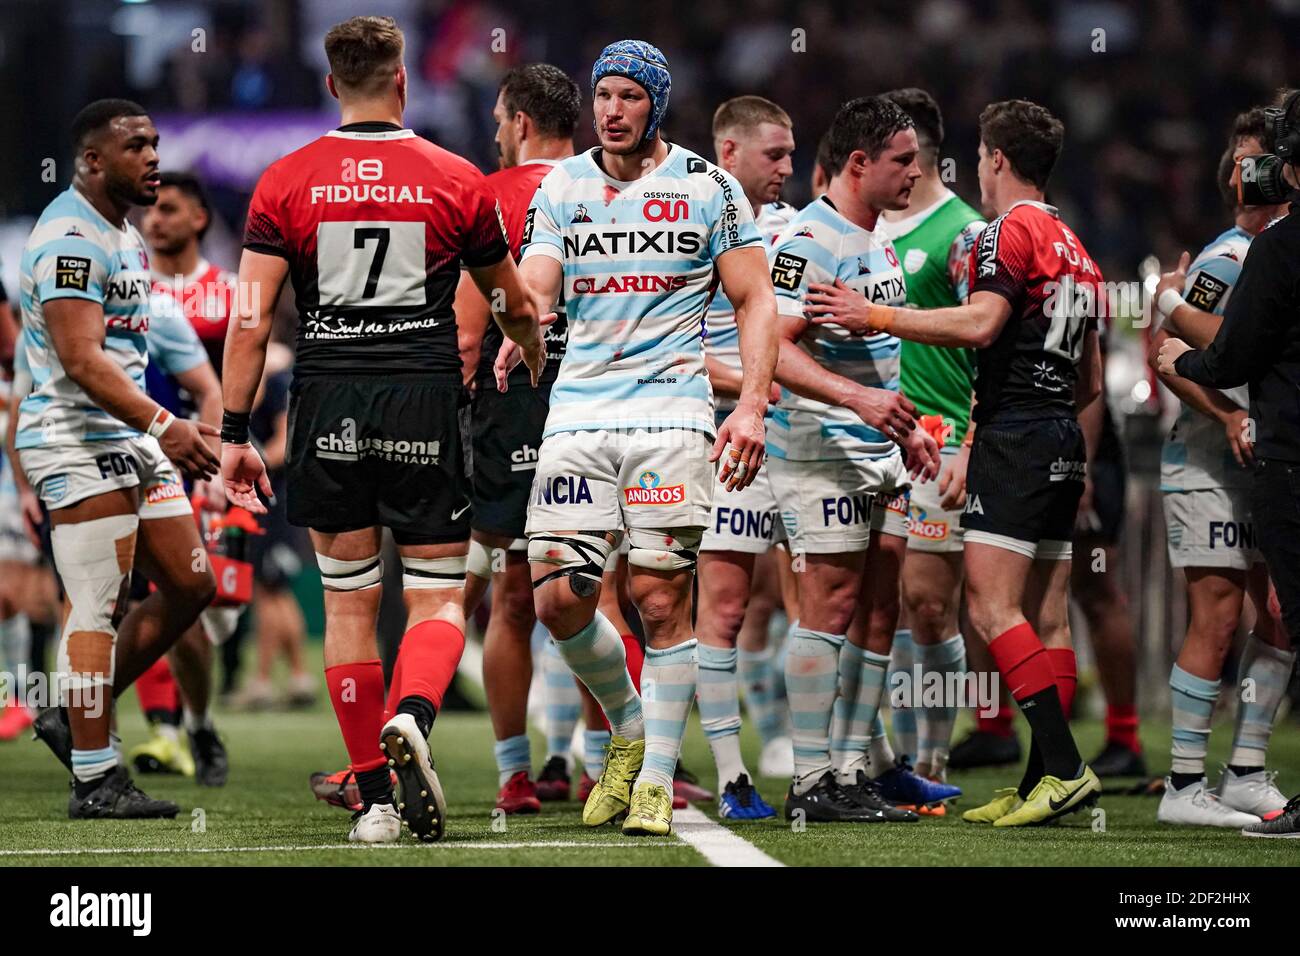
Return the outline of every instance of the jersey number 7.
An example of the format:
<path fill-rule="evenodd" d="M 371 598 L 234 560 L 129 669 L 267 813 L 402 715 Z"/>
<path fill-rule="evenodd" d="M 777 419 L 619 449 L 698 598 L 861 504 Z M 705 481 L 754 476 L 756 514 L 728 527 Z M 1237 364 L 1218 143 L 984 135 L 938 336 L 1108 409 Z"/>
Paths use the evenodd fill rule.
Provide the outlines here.
<path fill-rule="evenodd" d="M 362 222 L 321 222 L 317 231 L 317 271 L 321 305 L 338 307 L 391 306 L 426 306 L 425 224 L 421 222 L 387 221 Z"/>

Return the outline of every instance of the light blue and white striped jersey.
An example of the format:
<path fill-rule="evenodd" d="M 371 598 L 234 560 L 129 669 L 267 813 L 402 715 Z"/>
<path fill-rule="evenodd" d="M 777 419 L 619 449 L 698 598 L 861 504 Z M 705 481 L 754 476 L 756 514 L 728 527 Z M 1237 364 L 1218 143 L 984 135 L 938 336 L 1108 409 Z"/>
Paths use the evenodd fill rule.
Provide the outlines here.
<path fill-rule="evenodd" d="M 155 291 L 150 294 L 150 320 L 146 339 L 149 362 L 155 365 L 166 375 L 175 376 L 194 369 L 208 361 L 208 355 L 195 329 L 185 315 L 181 303 L 169 293 Z"/>
<path fill-rule="evenodd" d="M 41 215 L 25 247 L 21 263 L 21 309 L 34 390 L 21 402 L 17 448 L 128 437 L 139 433 L 96 406 L 65 373 L 52 344 L 46 322 L 44 303 L 61 298 L 79 298 L 102 304 L 106 329 L 104 350 L 142 390 L 147 357 L 151 281 L 146 247 L 138 231 L 127 221 L 121 229 L 111 224 L 72 186 L 56 197 Z"/>
<path fill-rule="evenodd" d="M 825 195 L 803 208 L 784 229 L 769 253 L 778 314 L 804 318 L 804 297 L 810 283 L 832 284 L 836 278 L 874 303 L 902 307 L 907 302 L 904 275 L 881 221 L 874 232 L 863 229 L 841 215 Z M 898 447 L 880 431 L 862 422 L 853 412 L 800 396 L 782 387 L 781 401 L 769 418 L 767 430 L 769 455 L 800 461 L 862 460 L 886 457 L 895 453 Z M 898 390 L 900 343 L 895 336 L 878 332 L 863 336 L 834 325 L 810 325 L 798 344 L 824 368 L 864 386 Z"/>
<path fill-rule="evenodd" d="M 1221 488 L 1244 488 L 1249 487 L 1251 472 L 1238 464 L 1229 445 L 1222 425 L 1182 403 L 1176 420 L 1162 447 L 1161 466 L 1161 488 L 1172 492 Z M 1189 267 L 1183 294 L 1189 305 L 1222 316 L 1239 276 L 1252 239 L 1250 234 L 1235 226 L 1220 235 L 1202 250 Z M 1248 386 L 1221 390 L 1227 398 L 1242 408 L 1249 408 Z"/>
<path fill-rule="evenodd" d="M 739 334 L 735 319 L 735 309 L 720 288 L 715 293 L 706 314 L 704 343 L 707 354 L 737 371 L 741 369 Z M 755 224 L 766 246 L 770 247 L 798 211 L 791 205 L 777 201 L 761 206 L 757 213 Z M 728 397 L 715 397 L 716 417 L 720 420 L 735 407 L 737 399 Z"/>
<path fill-rule="evenodd" d="M 644 428 L 684 428 L 715 434 L 712 394 L 703 359 L 702 322 L 715 278 L 715 260 L 730 249 L 763 245 L 749 204 L 735 178 L 688 150 L 673 144 L 664 162 L 647 175 L 630 183 L 613 179 L 602 172 L 593 149 L 559 163 L 541 182 L 525 222 L 523 259 L 544 254 L 563 264 L 563 295 L 569 323 L 568 348 L 552 391 L 544 436 L 566 431 Z"/>

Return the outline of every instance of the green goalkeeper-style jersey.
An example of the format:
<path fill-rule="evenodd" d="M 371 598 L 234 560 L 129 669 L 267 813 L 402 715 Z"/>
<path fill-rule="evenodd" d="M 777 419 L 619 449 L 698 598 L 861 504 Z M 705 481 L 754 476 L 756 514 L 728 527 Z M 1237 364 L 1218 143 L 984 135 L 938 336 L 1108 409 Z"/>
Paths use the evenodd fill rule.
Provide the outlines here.
<path fill-rule="evenodd" d="M 968 289 L 968 257 L 986 223 L 979 213 L 948 189 L 933 205 L 901 220 L 883 222 L 904 271 L 908 306 L 925 309 L 954 306 L 965 301 Z M 925 345 L 904 340 L 901 345 L 901 390 L 914 404 L 941 445 L 960 445 L 968 429 L 975 368 L 975 352 L 971 349 Z"/>

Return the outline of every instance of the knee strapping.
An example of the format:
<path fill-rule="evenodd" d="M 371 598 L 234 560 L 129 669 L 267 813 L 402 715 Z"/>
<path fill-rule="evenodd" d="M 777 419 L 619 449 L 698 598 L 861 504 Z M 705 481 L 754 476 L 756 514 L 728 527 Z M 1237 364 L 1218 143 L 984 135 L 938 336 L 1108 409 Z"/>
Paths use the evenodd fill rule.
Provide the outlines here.
<path fill-rule="evenodd" d="M 383 575 L 383 562 L 378 554 L 366 558 L 354 560 L 340 560 L 316 553 L 317 560 L 324 589 L 330 591 L 351 591 L 367 589 L 378 586 L 381 582 Z"/>
<path fill-rule="evenodd" d="M 136 515 L 117 515 L 109 517 L 55 527 L 50 535 L 57 569 L 62 577 L 70 608 L 59 645 L 57 669 L 66 687 L 77 688 L 112 684 L 114 668 L 116 629 L 126 609 L 139 520 Z"/>
<path fill-rule="evenodd" d="M 462 555 L 436 558 L 422 558 L 403 555 L 401 559 L 403 567 L 402 583 L 404 589 L 431 589 L 460 588 L 464 587 L 467 568 L 467 557 Z"/>
<path fill-rule="evenodd" d="M 492 576 L 492 549 L 487 544 L 471 538 L 469 545 L 469 550 L 466 562 L 466 572 L 484 580 L 490 580 Z"/>
<path fill-rule="evenodd" d="M 558 577 L 568 577 L 574 593 L 581 597 L 592 595 L 600 584 L 607 560 L 614 546 L 602 533 L 578 532 L 568 535 L 539 534 L 530 538 L 528 548 L 529 562 L 556 566 L 554 570 L 533 582 L 534 589 Z"/>
<path fill-rule="evenodd" d="M 627 533 L 631 547 L 628 556 L 629 565 L 652 570 L 665 571 L 689 570 L 694 571 L 703 534 L 702 528 L 664 528 L 660 529 L 629 529 Z"/>

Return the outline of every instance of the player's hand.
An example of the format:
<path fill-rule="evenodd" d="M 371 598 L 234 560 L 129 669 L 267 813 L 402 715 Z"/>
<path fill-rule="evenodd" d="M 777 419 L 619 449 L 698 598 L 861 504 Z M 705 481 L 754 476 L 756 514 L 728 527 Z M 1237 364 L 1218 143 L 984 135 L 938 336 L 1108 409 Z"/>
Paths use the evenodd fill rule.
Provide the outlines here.
<path fill-rule="evenodd" d="M 222 443 L 221 472 L 227 499 L 233 504 L 255 514 L 267 514 L 267 509 L 257 495 L 258 488 L 269 501 L 274 498 L 264 461 L 250 443 L 234 444 Z"/>
<path fill-rule="evenodd" d="M 1075 528 L 1076 532 L 1085 535 L 1101 532 L 1102 524 L 1095 508 L 1095 497 L 1094 484 L 1091 477 L 1085 476 L 1084 485 L 1076 511 Z"/>
<path fill-rule="evenodd" d="M 912 480 L 931 481 L 939 475 L 941 460 L 938 444 L 930 434 L 923 429 L 916 429 L 897 441 L 904 453 L 905 464 Z"/>
<path fill-rule="evenodd" d="M 522 359 L 522 354 L 517 344 L 506 338 L 499 349 L 493 365 L 493 370 L 498 392 L 505 393 L 508 389 L 508 378 L 510 373 L 519 363 Z"/>
<path fill-rule="evenodd" d="M 23 519 L 24 531 L 29 541 L 38 549 L 42 548 L 41 535 L 41 529 L 45 521 L 45 516 L 38 497 L 34 490 L 29 487 L 25 487 L 19 491 L 20 508 Z"/>
<path fill-rule="evenodd" d="M 940 505 L 945 510 L 963 510 L 966 498 L 966 480 L 969 461 L 970 445 L 962 444 L 943 469 L 939 479 Z"/>
<path fill-rule="evenodd" d="M 535 389 L 539 382 L 547 360 L 547 355 L 544 337 L 539 329 L 534 341 L 522 346 L 520 350 L 522 359 L 530 372 L 530 380 L 532 385 Z"/>
<path fill-rule="evenodd" d="M 729 443 L 730 447 L 718 473 L 718 480 L 725 485 L 728 492 L 743 489 L 752 483 L 762 464 L 765 452 L 765 433 L 763 419 L 763 411 L 742 403 L 727 417 L 719 428 L 717 437 L 709 455 L 709 462 L 716 462 L 723 454 L 724 449 Z"/>
<path fill-rule="evenodd" d="M 221 435 L 216 427 L 199 422 L 175 418 L 158 440 L 163 452 L 181 471 L 185 478 L 195 482 L 219 473 L 220 461 L 205 439 Z"/>
<path fill-rule="evenodd" d="M 1178 377 L 1174 367 L 1178 358 L 1185 353 L 1192 350 L 1191 346 L 1179 338 L 1169 337 L 1161 345 L 1157 358 L 1157 367 L 1160 374 L 1169 377 Z"/>
<path fill-rule="evenodd" d="M 916 409 L 914 404 L 899 392 L 878 388 L 864 387 L 859 390 L 845 407 L 856 414 L 863 422 L 878 429 L 891 440 L 901 444 L 903 438 L 916 428 Z"/>
<path fill-rule="evenodd" d="M 213 513 L 224 513 L 227 502 L 223 482 L 219 472 L 210 479 L 201 480 L 194 483 L 194 492 L 201 497 L 205 508 Z"/>
<path fill-rule="evenodd" d="M 1224 424 L 1228 443 L 1239 465 L 1245 468 L 1251 467 L 1255 460 L 1253 450 L 1253 426 L 1246 424 L 1250 421 L 1248 411 L 1244 409 L 1239 409 L 1226 417 Z"/>
<path fill-rule="evenodd" d="M 1186 285 L 1187 271 L 1190 265 L 1191 258 L 1188 252 L 1184 250 L 1176 267 L 1170 272 L 1162 273 L 1153 294 L 1152 302 L 1158 302 L 1161 295 L 1167 290 L 1172 290 L 1181 296 Z"/>
<path fill-rule="evenodd" d="M 837 325 L 856 335 L 866 335 L 878 329 L 877 320 L 887 308 L 873 305 L 861 293 L 849 288 L 840 280 L 836 278 L 834 285 L 811 283 L 805 297 L 805 315 L 814 325 Z"/>
<path fill-rule="evenodd" d="M 508 375 L 521 361 L 525 361 L 530 370 L 534 370 L 534 366 L 523 353 L 519 345 L 507 337 L 503 342 L 494 361 L 493 369 L 498 391 L 504 394 L 508 389 Z M 541 364 L 536 366 L 532 379 L 532 383 L 535 388 L 545 362 L 546 351 L 545 346 L 545 334 L 539 335 L 541 354 Z M 538 324 L 542 330 L 556 321 L 558 317 L 558 312 L 550 311 L 541 314 Z"/>

